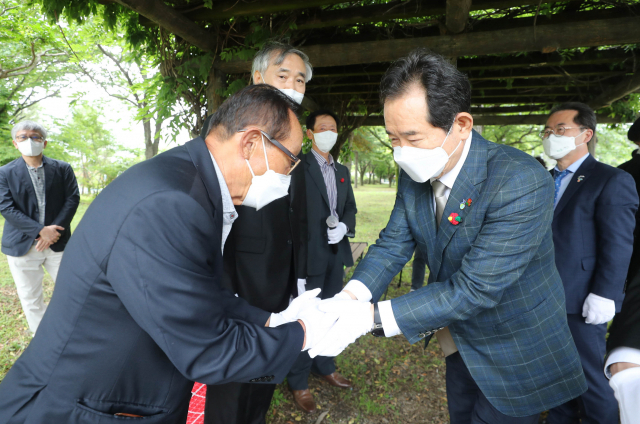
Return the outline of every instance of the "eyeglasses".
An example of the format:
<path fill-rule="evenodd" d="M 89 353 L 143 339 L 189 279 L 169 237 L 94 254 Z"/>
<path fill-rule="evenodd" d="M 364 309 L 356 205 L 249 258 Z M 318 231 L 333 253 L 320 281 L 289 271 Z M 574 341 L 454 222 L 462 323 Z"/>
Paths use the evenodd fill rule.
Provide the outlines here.
<path fill-rule="evenodd" d="M 21 135 L 23 136 L 18 136 L 17 135 L 16 140 L 21 141 L 19 142 L 25 141 L 30 138 L 31 139 L 37 142 L 40 142 L 44 140 L 44 138 L 40 136 L 30 136 L 32 137 Z"/>
<path fill-rule="evenodd" d="M 539 135 L 542 139 L 546 139 L 547 138 L 552 134 L 554 134 L 558 136 L 562 136 L 564 135 L 566 130 L 569 129 L 587 129 L 584 127 L 568 127 L 558 126 L 555 131 L 553 129 L 547 128 L 546 128 L 539 133 Z"/>
<path fill-rule="evenodd" d="M 290 175 L 294 169 L 298 166 L 301 161 L 302 160 L 292 153 L 279 142 L 275 139 L 270 136 L 265 132 L 261 130 L 259 131 L 274 145 L 284 153 L 288 156 L 291 161 L 290 167 L 286 175 Z M 249 131 L 246 129 L 242 129 L 237 132 L 244 132 Z"/>

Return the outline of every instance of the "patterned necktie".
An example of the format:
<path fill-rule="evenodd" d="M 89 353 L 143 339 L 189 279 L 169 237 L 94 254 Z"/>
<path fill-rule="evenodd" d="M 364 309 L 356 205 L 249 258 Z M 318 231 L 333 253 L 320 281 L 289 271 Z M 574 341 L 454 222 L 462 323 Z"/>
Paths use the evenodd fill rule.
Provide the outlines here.
<path fill-rule="evenodd" d="M 567 169 L 561 172 L 555 169 L 554 170 L 555 189 L 554 196 L 554 206 L 557 204 L 558 196 L 562 180 L 566 175 L 570 173 L 571 172 Z"/>
<path fill-rule="evenodd" d="M 432 187 L 436 204 L 436 229 L 439 229 L 440 224 L 442 217 L 447 201 L 447 199 L 444 194 L 447 187 L 443 183 L 438 180 L 432 181 Z"/>

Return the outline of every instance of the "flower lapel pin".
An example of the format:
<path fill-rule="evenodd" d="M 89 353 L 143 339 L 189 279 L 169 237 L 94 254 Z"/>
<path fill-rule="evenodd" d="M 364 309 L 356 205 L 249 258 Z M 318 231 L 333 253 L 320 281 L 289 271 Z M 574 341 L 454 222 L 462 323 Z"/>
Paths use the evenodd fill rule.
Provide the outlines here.
<path fill-rule="evenodd" d="M 341 178 L 340 181 L 342 183 L 344 183 L 345 179 L 343 178 Z"/>
<path fill-rule="evenodd" d="M 585 176 L 584 178 L 584 175 L 580 175 L 579 177 L 578 175 L 577 181 L 578 183 L 584 180 Z"/>
<path fill-rule="evenodd" d="M 457 225 L 461 222 L 462 218 L 460 217 L 458 213 L 451 213 L 448 218 L 448 221 L 451 222 L 452 225 Z"/>
<path fill-rule="evenodd" d="M 460 210 L 464 210 L 465 208 L 466 207 L 471 206 L 472 202 L 472 199 L 468 198 L 470 199 L 463 199 L 459 206 Z"/>

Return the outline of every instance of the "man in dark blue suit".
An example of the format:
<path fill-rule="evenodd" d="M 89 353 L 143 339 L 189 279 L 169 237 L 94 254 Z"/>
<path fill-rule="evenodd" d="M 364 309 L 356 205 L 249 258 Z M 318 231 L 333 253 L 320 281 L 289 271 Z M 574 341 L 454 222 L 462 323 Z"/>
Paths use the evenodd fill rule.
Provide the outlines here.
<path fill-rule="evenodd" d="M 68 163 L 45 157 L 43 151 L 47 145 L 47 130 L 35 121 L 24 121 L 15 125 L 11 131 L 14 145 L 21 153 L 21 157 L 0 168 L 0 212 L 5 219 L 4 231 L 2 237 L 2 252 L 6 254 L 8 262 L 31 333 L 35 333 L 46 310 L 43 298 L 42 284 L 45 268 L 55 282 L 65 246 L 71 235 L 70 225 L 80 200 L 77 183 L 73 170 Z"/>
<path fill-rule="evenodd" d="M 552 173 L 555 181 L 553 230 L 556 264 L 565 289 L 568 323 L 579 353 L 589 389 L 579 397 L 551 410 L 548 419 L 549 424 L 584 423 L 615 424 L 619 422 L 617 402 L 603 372 L 607 324 L 620 309 L 623 298 L 623 290 L 633 248 L 633 234 L 638 201 L 634 180 L 628 173 L 597 161 L 588 152 L 588 143 L 593 141 L 596 131 L 596 115 L 586 104 L 573 102 L 560 105 L 553 109 L 541 134 L 545 153 L 558 162 Z"/>
<path fill-rule="evenodd" d="M 287 194 L 287 174 L 297 165 L 302 139 L 301 128 L 294 113 L 295 105 L 276 89 L 265 84 L 245 88 L 225 102 L 214 115 L 206 141 L 199 137 L 130 169 L 103 190 L 89 208 L 66 249 L 55 290 L 37 335 L 0 384 L 0 423 L 106 423 L 140 419 L 147 423 L 175 424 L 186 420 L 193 380 L 208 384 L 231 382 L 275 383 L 282 380 L 303 348 L 310 348 L 334 321 L 313 307 L 313 300 L 294 301 L 286 311 L 271 315 L 250 305 L 221 287 L 222 249 L 236 215 L 234 204 L 262 205 Z M 264 328 L 275 322 L 283 324 L 276 328 Z"/>
<path fill-rule="evenodd" d="M 336 162 L 330 152 L 338 138 L 338 117 L 330 110 L 319 110 L 311 113 L 306 119 L 307 137 L 312 140 L 312 150 L 302 156 L 302 165 L 305 171 L 308 231 L 308 254 L 306 284 L 305 290 L 322 289 L 322 299 L 331 298 L 343 289 L 344 266 L 354 266 L 348 237 L 355 237 L 356 217 L 357 209 L 348 168 Z M 315 402 L 308 386 L 308 378 L 311 371 L 320 376 L 331 385 L 342 388 L 351 388 L 351 382 L 338 373 L 332 357 L 318 357 L 311 359 L 307 352 L 302 352 L 287 377 L 295 402 L 305 412 L 315 411 Z M 333 217 L 334 223 L 331 227 L 327 226 L 329 217 Z"/>
<path fill-rule="evenodd" d="M 578 355 L 566 321 L 564 289 L 555 266 L 551 228 L 553 182 L 549 175 L 530 155 L 514 148 L 489 142 L 472 130 L 471 89 L 468 78 L 441 56 L 418 50 L 392 64 L 381 82 L 381 99 L 384 106 L 385 127 L 394 147 L 394 158 L 401 168 L 396 202 L 388 224 L 355 271 L 352 279 L 341 293 L 320 305 L 321 310 L 339 312 L 340 320 L 320 344 L 310 351 L 310 355 L 335 353 L 345 344 L 370 331 L 375 335 L 390 337 L 402 333 L 412 344 L 435 335 L 446 356 L 447 394 L 451 424 L 537 424 L 539 413 L 576 397 L 587 389 Z M 411 258 L 414 252 L 423 256 L 430 270 L 428 285 L 390 301 L 377 302 L 393 278 Z M 361 305 L 344 303 L 344 297 L 360 299 Z"/>

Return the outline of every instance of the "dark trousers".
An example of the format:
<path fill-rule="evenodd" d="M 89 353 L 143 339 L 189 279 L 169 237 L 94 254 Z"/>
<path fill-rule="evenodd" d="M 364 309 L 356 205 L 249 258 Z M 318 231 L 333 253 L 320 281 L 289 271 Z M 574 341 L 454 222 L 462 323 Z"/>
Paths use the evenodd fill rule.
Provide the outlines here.
<path fill-rule="evenodd" d="M 301 352 L 288 375 L 287 378 L 289 386 L 292 390 L 303 390 L 308 388 L 308 377 L 311 372 L 321 375 L 329 375 L 336 371 L 333 358 L 318 356 L 312 360 L 307 352 Z M 331 298 L 343 289 L 343 276 L 344 268 L 343 263 L 339 260 L 335 254 L 332 254 L 328 262 L 326 272 L 322 274 L 313 276 L 308 276 L 306 282 L 306 290 L 311 290 L 317 288 L 323 289 L 320 295 L 321 299 Z"/>
<path fill-rule="evenodd" d="M 611 387 L 603 372 L 605 351 L 606 353 L 605 340 L 607 324 L 595 325 L 586 324 L 585 319 L 579 314 L 568 314 L 568 324 L 581 359 L 583 370 L 587 381 L 588 389 L 583 395 L 571 401 L 550 410 L 547 422 L 551 424 L 601 424 L 619 424 L 619 414 L 618 405 Z"/>
<path fill-rule="evenodd" d="M 446 357 L 446 385 L 448 404 L 451 424 L 538 424 L 539 414 L 525 417 L 511 417 L 501 413 L 494 407 L 490 403 L 480 390 L 470 373 L 459 352 Z"/>
<path fill-rule="evenodd" d="M 426 263 L 422 256 L 416 251 L 414 255 L 412 272 L 411 289 L 416 290 L 420 289 L 424 284 Z"/>
<path fill-rule="evenodd" d="M 264 424 L 266 414 L 269 408 L 276 386 L 272 384 L 229 383 L 220 385 L 211 385 L 207 386 L 204 421 L 205 424 Z"/>

